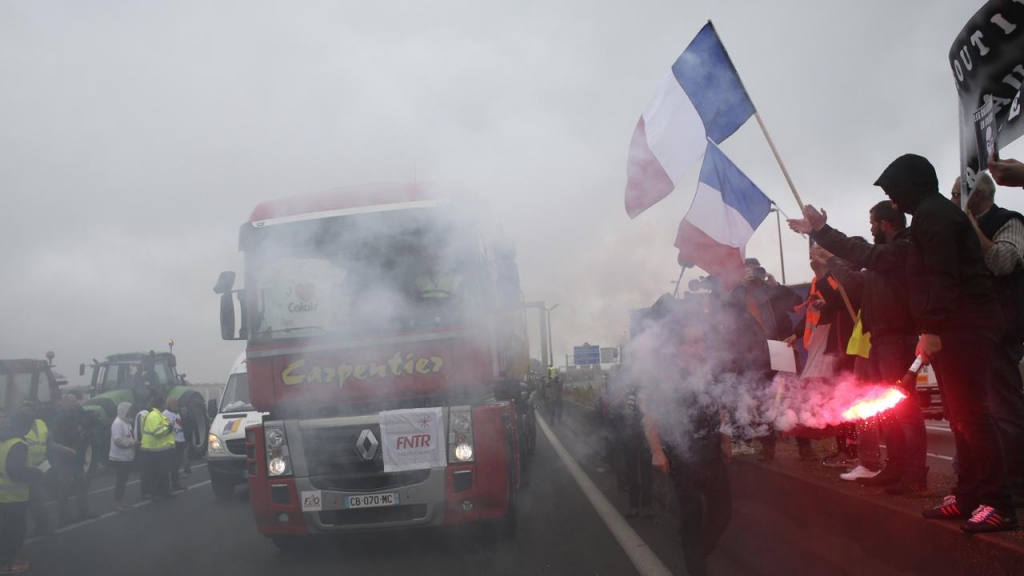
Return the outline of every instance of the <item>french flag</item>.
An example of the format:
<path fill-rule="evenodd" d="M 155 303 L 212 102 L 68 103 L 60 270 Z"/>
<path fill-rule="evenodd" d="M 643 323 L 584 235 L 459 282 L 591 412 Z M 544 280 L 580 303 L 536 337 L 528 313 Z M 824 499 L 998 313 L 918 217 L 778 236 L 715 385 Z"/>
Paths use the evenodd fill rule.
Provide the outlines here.
<path fill-rule="evenodd" d="M 707 139 L 719 144 L 736 131 L 756 111 L 712 24 L 708 22 L 674 63 L 670 73 L 665 76 L 637 124 L 629 150 L 625 206 L 628 214 L 632 219 L 671 193 L 684 174 L 704 153 Z"/>
<path fill-rule="evenodd" d="M 712 275 L 727 289 L 735 288 L 745 272 L 744 261 L 745 246 L 755 230 L 770 212 L 771 200 L 709 139 L 696 193 L 689 210 L 679 226 L 675 243 L 681 264 L 695 264 Z"/>

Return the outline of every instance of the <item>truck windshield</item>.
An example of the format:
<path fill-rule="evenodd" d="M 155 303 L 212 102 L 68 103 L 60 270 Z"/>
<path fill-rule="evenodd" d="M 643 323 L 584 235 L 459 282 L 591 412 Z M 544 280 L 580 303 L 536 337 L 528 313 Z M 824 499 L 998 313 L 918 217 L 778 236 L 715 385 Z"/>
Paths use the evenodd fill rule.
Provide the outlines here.
<path fill-rule="evenodd" d="M 403 210 L 325 218 L 254 228 L 242 237 L 242 247 L 246 254 L 246 304 L 252 341 L 325 335 L 364 337 L 368 335 L 430 330 L 459 324 L 477 299 L 482 258 L 478 242 L 470 229 L 442 216 L 441 208 Z"/>
<path fill-rule="evenodd" d="M 237 373 L 231 375 L 227 381 L 221 403 L 221 412 L 246 411 L 251 411 L 255 410 L 251 404 L 249 390 L 246 373 Z"/>
<path fill-rule="evenodd" d="M 175 384 L 175 377 L 172 370 L 165 362 L 158 360 L 148 367 L 142 362 L 104 364 L 98 382 L 99 388 L 101 392 L 131 387 L 145 383 L 166 386 Z"/>

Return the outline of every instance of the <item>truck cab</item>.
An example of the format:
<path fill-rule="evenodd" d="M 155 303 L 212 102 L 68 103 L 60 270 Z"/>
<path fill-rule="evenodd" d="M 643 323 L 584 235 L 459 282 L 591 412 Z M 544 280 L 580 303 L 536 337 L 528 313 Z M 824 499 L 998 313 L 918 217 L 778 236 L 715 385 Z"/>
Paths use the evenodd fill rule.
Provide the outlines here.
<path fill-rule="evenodd" d="M 0 419 L 27 404 L 36 412 L 36 417 L 48 420 L 52 415 L 61 396 L 59 384 L 48 361 L 32 359 L 14 359 L 10 360 L 0 360 Z"/>
<path fill-rule="evenodd" d="M 261 423 L 264 415 L 252 406 L 250 398 L 245 354 L 243 352 L 234 363 L 228 377 L 218 406 L 217 400 L 211 399 L 208 404 L 209 415 L 212 419 L 208 442 L 207 462 L 211 480 L 212 490 L 218 499 L 229 499 L 233 495 L 235 486 L 243 483 L 247 480 L 246 467 L 245 430 L 248 426 Z"/>
<path fill-rule="evenodd" d="M 522 467 L 515 398 L 526 379 L 529 359 L 523 306 L 514 247 L 499 234 L 474 199 L 445 197 L 421 185 L 382 185 L 260 203 L 239 232 L 239 248 L 244 257 L 244 287 L 236 289 L 234 272 L 223 272 L 213 290 L 221 297 L 221 328 L 224 339 L 247 341 L 247 375 L 253 407 L 269 414 L 246 431 L 247 469 L 251 502 L 258 530 L 283 548 L 303 534 L 386 529 L 490 521 L 512 528 Z"/>

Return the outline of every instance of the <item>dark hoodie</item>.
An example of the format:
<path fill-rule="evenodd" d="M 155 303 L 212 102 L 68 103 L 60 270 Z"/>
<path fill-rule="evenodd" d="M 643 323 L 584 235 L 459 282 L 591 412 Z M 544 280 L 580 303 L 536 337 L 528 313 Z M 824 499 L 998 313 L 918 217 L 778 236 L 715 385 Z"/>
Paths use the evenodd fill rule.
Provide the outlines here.
<path fill-rule="evenodd" d="M 920 156 L 908 154 L 898 158 L 889 165 L 874 184 L 880 186 L 900 210 L 913 216 L 910 232 L 911 242 L 906 269 L 911 310 L 922 333 L 958 335 L 967 329 L 1001 329 L 1001 316 L 995 305 L 993 288 L 983 258 L 979 241 L 965 213 L 939 193 L 936 173 L 929 161 Z"/>

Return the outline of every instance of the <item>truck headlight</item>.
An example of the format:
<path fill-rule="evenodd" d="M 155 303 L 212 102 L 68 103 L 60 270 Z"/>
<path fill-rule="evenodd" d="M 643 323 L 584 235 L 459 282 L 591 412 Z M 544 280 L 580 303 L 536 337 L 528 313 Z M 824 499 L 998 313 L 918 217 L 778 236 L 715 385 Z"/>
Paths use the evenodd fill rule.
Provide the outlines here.
<path fill-rule="evenodd" d="M 462 443 L 457 445 L 454 452 L 456 459 L 462 462 L 468 461 L 473 458 L 473 450 L 472 446 L 466 443 Z"/>
<path fill-rule="evenodd" d="M 267 429 L 266 440 L 268 447 L 273 448 L 281 448 L 285 443 L 285 436 L 283 430 L 276 428 Z"/>
<path fill-rule="evenodd" d="M 468 434 L 471 430 L 471 419 L 467 413 L 456 413 L 451 420 L 451 430 L 457 434 Z"/>
<path fill-rule="evenodd" d="M 287 462 L 284 458 L 278 457 L 269 461 L 268 466 L 268 470 L 271 476 L 281 476 L 287 473 L 289 467 Z"/>
<path fill-rule="evenodd" d="M 220 439 L 217 435 L 211 433 L 208 437 L 208 451 L 210 452 L 221 453 L 225 451 L 224 446 Z"/>

